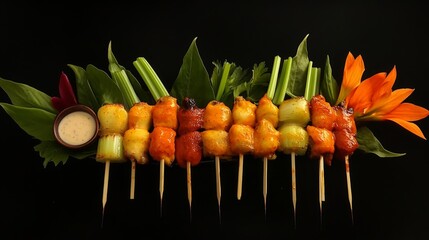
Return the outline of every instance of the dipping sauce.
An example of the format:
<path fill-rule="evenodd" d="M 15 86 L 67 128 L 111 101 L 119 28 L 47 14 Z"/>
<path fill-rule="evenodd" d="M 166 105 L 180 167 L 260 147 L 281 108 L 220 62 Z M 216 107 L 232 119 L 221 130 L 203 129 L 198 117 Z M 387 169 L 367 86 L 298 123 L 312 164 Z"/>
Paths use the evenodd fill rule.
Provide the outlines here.
<path fill-rule="evenodd" d="M 75 111 L 70 113 L 63 117 L 59 123 L 58 128 L 58 135 L 61 140 L 66 143 L 72 145 L 80 145 L 84 144 L 88 142 L 93 138 L 96 133 L 96 121 L 92 115 L 84 111 Z"/>

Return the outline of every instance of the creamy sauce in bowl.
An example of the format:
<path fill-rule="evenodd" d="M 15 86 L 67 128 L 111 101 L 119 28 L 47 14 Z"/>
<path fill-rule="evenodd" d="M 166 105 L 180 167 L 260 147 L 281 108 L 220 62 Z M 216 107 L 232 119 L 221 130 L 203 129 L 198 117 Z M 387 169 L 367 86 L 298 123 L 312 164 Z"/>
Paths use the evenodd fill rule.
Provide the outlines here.
<path fill-rule="evenodd" d="M 54 127 L 54 133 L 55 137 L 59 143 L 69 148 L 75 148 L 73 149 L 84 147 L 93 142 L 97 138 L 99 125 L 97 117 L 94 111 L 88 107 L 83 105 L 75 105 L 64 110 L 58 114 L 55 120 Z"/>
<path fill-rule="evenodd" d="M 82 111 L 77 111 L 69 114 L 62 119 L 59 124 L 58 129 L 59 137 L 65 142 L 72 145 L 80 145 L 85 143 L 89 141 L 94 136 L 96 129 L 96 124 L 94 119 L 91 115 L 86 112 Z"/>

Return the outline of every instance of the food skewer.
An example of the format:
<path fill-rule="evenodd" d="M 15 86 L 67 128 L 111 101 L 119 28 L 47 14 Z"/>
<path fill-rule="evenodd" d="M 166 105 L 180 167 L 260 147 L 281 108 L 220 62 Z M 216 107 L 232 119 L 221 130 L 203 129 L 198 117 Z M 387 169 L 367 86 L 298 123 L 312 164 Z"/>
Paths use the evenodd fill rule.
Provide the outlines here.
<path fill-rule="evenodd" d="M 335 154 L 338 159 L 343 159 L 345 163 L 345 167 L 347 182 L 347 186 L 348 198 L 350 206 L 351 216 L 352 223 L 354 223 L 353 215 L 352 200 L 352 191 L 351 186 L 350 171 L 349 158 L 358 147 L 359 145 L 356 138 L 357 131 L 356 126 L 353 115 L 353 111 L 351 109 L 347 109 L 340 105 L 338 105 L 333 108 L 336 112 L 336 124 L 333 132 L 335 136 L 335 146 L 336 150 Z"/>
<path fill-rule="evenodd" d="M 149 131 L 152 126 L 152 113 L 153 105 L 150 105 L 145 102 L 138 102 L 133 105 L 128 112 L 128 128 L 125 132 L 123 141 L 124 145 L 124 154 L 127 158 L 131 160 L 131 172 L 130 195 L 130 199 L 133 200 L 135 196 L 135 178 L 136 164 L 149 164 L 148 150 L 150 141 L 150 135 Z"/>
<path fill-rule="evenodd" d="M 203 128 L 203 123 L 204 109 L 198 108 L 194 99 L 193 98 L 185 97 L 182 101 L 182 106 L 179 108 L 177 116 L 178 122 L 178 136 L 176 140 L 176 159 L 179 166 L 186 169 L 187 173 L 187 193 L 190 215 L 190 219 L 192 219 L 192 191 L 191 170 L 191 166 L 195 166 L 199 164 L 202 158 L 203 153 L 201 131 Z"/>
<path fill-rule="evenodd" d="M 310 145 L 310 158 L 318 159 L 319 171 L 319 205 L 321 222 L 322 222 L 323 212 L 322 213 L 323 203 L 325 200 L 325 194 L 324 163 L 327 162 L 330 166 L 335 149 L 335 137 L 332 131 L 334 129 L 336 122 L 336 115 L 334 110 L 331 106 L 325 99 L 323 95 L 318 94 L 312 96 L 310 100 L 310 105 L 311 125 L 307 125 L 307 132 L 309 133 Z"/>
<path fill-rule="evenodd" d="M 149 153 L 153 159 L 160 162 L 159 184 L 160 204 L 160 212 L 162 217 L 162 208 L 164 189 L 164 183 L 165 165 L 171 166 L 175 159 L 175 144 L 176 132 L 178 125 L 177 115 L 179 107 L 177 103 L 177 99 L 168 95 L 159 98 L 152 109 L 152 118 L 153 130 L 150 134 L 150 138 Z"/>
<path fill-rule="evenodd" d="M 265 217 L 266 215 L 267 204 L 268 186 L 268 160 L 277 158 L 275 153 L 279 146 L 279 136 L 280 134 L 277 129 L 278 123 L 278 115 L 279 111 L 278 107 L 274 104 L 269 96 L 269 90 L 259 101 L 255 112 L 256 116 L 256 122 L 254 134 L 254 157 L 263 157 L 263 187 L 264 207 Z"/>
<path fill-rule="evenodd" d="M 108 190 L 109 177 L 110 169 L 110 160 L 109 160 L 105 162 L 104 180 L 103 188 L 102 203 L 102 217 L 101 226 L 103 226 L 104 221 L 104 217 L 105 207 L 107 202 Z"/>
<path fill-rule="evenodd" d="M 126 160 L 123 148 L 123 133 L 126 131 L 128 123 L 128 114 L 123 105 L 121 104 L 105 104 L 97 111 L 97 116 L 100 123 L 100 130 L 96 156 L 96 160 L 105 163 L 104 181 L 102 203 L 103 207 L 102 214 L 102 224 L 103 226 L 104 219 L 105 207 L 107 202 L 110 165 L 111 162 L 123 162 Z"/>
<path fill-rule="evenodd" d="M 303 97 L 294 97 L 282 101 L 279 107 L 279 121 L 280 143 L 279 150 L 286 154 L 290 154 L 291 156 L 292 194 L 292 198 L 295 224 L 296 222 L 296 204 L 297 200 L 296 195 L 297 188 L 296 183 L 296 165 L 295 163 L 296 155 L 305 155 L 308 147 L 308 134 L 305 128 L 304 128 L 310 120 L 309 102 Z"/>
<path fill-rule="evenodd" d="M 231 147 L 232 154 L 238 154 L 239 158 L 238 172 L 237 191 L 237 199 L 241 201 L 242 194 L 243 174 L 243 170 L 244 154 L 253 153 L 254 149 L 254 128 L 256 121 L 256 110 L 257 106 L 252 102 L 248 100 L 241 96 L 237 96 L 234 100 L 234 104 L 232 110 L 232 114 L 233 124 L 229 130 L 229 139 Z"/>
<path fill-rule="evenodd" d="M 354 222 L 353 213 L 352 196 L 351 179 L 350 174 L 349 157 L 347 154 L 345 157 L 345 166 L 346 174 L 347 186 L 348 198 L 350 207 L 351 215 L 352 225 Z"/>
<path fill-rule="evenodd" d="M 220 162 L 221 158 L 230 158 L 232 155 L 229 142 L 229 134 L 228 132 L 232 124 L 232 111 L 226 104 L 217 100 L 212 100 L 205 106 L 203 117 L 203 128 L 204 130 L 201 134 L 203 145 L 203 154 L 207 157 L 213 157 L 214 155 L 215 161 L 216 185 L 216 190 L 218 207 L 219 221 L 221 218 L 221 177 Z"/>

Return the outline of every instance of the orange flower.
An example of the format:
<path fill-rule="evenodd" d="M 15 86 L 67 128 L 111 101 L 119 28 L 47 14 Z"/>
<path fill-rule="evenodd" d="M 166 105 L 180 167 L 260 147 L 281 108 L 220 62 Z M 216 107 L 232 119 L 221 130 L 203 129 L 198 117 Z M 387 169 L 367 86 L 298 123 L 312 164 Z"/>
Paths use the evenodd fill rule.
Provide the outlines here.
<path fill-rule="evenodd" d="M 361 55 L 360 55 L 355 59 L 353 55 L 349 52 L 347 57 L 346 60 L 344 70 L 342 83 L 337 101 L 335 105 L 341 104 L 349 94 L 352 91 L 361 83 L 361 79 L 364 71 L 365 69 L 363 60 Z"/>
<path fill-rule="evenodd" d="M 413 93 L 414 89 L 404 88 L 392 91 L 392 88 L 395 82 L 397 74 L 395 66 L 390 73 L 388 74 L 382 72 L 374 75 L 361 82 L 345 99 L 345 106 L 354 110 L 354 116 L 356 121 L 380 121 L 389 120 L 398 124 L 407 130 L 420 137 L 426 139 L 420 128 L 411 121 L 417 121 L 429 116 L 429 110 L 411 103 L 404 103 L 403 101 Z"/>

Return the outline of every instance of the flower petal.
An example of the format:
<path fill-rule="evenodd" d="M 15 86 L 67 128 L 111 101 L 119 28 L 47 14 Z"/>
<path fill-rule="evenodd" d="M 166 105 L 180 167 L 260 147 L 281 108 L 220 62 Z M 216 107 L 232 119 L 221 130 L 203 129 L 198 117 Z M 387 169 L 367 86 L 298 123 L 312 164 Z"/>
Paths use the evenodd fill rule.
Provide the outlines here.
<path fill-rule="evenodd" d="M 385 119 L 393 119 L 398 118 L 402 119 L 406 121 L 417 121 L 429 116 L 429 110 L 426 109 L 417 105 L 410 103 L 402 103 L 396 108 L 382 117 Z"/>
<path fill-rule="evenodd" d="M 351 91 L 355 89 L 361 83 L 361 79 L 364 71 L 365 69 L 363 59 L 361 55 L 360 55 L 355 59 L 351 53 L 349 52 L 348 56 L 347 56 L 345 65 L 344 69 L 343 80 L 341 86 L 339 95 L 337 101 L 335 105 L 337 105 L 342 102 L 344 101 Z"/>
<path fill-rule="evenodd" d="M 376 111 L 376 115 L 380 117 L 387 114 L 397 107 L 407 98 L 411 95 L 414 90 L 415 89 L 402 88 L 404 89 L 398 89 L 392 92 L 392 93 L 389 97 L 382 99 L 381 99 L 373 105 L 369 111 L 370 112 Z"/>
<path fill-rule="evenodd" d="M 404 120 L 399 118 L 392 118 L 388 120 L 390 120 L 398 124 L 407 130 L 416 135 L 426 140 L 426 138 L 420 128 L 415 124 Z"/>
<path fill-rule="evenodd" d="M 373 93 L 382 85 L 384 80 L 387 74 L 382 72 L 374 75 L 369 78 L 365 80 L 353 91 L 350 94 L 346 99 L 346 107 L 353 108 L 354 113 L 360 114 L 364 114 L 368 108 L 372 105 Z"/>
<path fill-rule="evenodd" d="M 396 79 L 396 68 L 394 67 L 391 72 L 387 75 L 381 83 L 381 85 L 377 86 L 377 90 L 373 92 L 372 97 L 372 102 L 376 102 L 380 99 L 382 99 L 390 96 L 392 92 L 392 88 L 394 83 Z"/>

